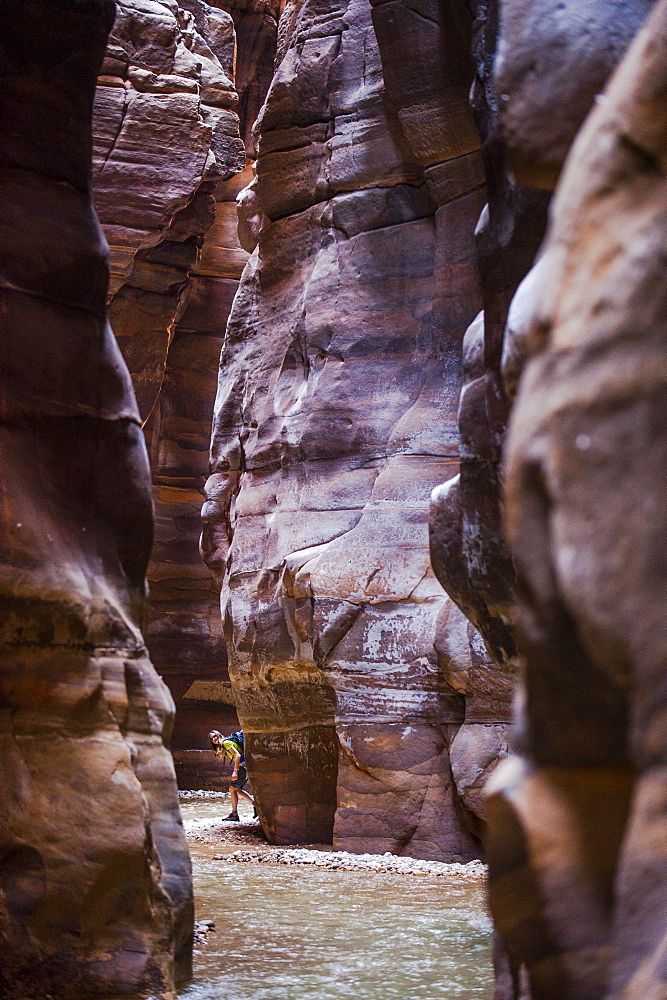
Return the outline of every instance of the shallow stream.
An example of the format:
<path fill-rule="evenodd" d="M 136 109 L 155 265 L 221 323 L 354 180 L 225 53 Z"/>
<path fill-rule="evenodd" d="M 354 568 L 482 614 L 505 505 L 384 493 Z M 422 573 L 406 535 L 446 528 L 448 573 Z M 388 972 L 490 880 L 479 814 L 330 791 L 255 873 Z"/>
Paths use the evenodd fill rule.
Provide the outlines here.
<path fill-rule="evenodd" d="M 484 907 L 484 888 L 481 881 L 442 877 L 323 870 L 314 867 L 231 863 L 214 859 L 221 847 L 192 843 L 197 919 L 214 919 L 217 928 L 197 950 L 194 981 L 178 995 L 183 1000 L 421 1000 L 490 1000 L 493 990 L 490 943 L 491 926 Z M 211 806 L 201 803 L 202 811 L 210 815 Z"/>

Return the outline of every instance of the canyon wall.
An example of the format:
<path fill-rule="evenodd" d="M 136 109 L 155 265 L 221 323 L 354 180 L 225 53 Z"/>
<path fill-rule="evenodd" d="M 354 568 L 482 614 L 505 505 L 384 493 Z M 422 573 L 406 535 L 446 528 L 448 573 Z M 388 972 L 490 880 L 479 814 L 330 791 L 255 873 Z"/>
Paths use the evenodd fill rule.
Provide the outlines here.
<path fill-rule="evenodd" d="M 519 666 L 514 623 L 515 571 L 502 531 L 501 454 L 511 405 L 508 393 L 514 392 L 525 356 L 523 329 L 540 276 L 537 264 L 508 313 L 515 292 L 532 265 L 544 234 L 549 196 L 575 134 L 596 95 L 619 60 L 651 6 L 652 1 L 586 3 L 539 0 L 531 2 L 472 3 L 476 16 L 472 42 L 477 72 L 471 100 L 481 135 L 488 199 L 475 233 L 484 309 L 466 332 L 463 351 L 464 380 L 459 409 L 461 471 L 434 492 L 431 513 L 431 552 L 439 581 L 483 635 L 488 652 L 509 678 L 515 677 Z"/>
<path fill-rule="evenodd" d="M 179 813 L 172 760 L 163 740 L 169 736 L 174 708 L 170 694 L 153 669 L 139 628 L 145 619 L 145 572 L 151 544 L 152 516 L 148 462 L 134 391 L 104 311 L 109 273 L 107 248 L 91 197 L 91 116 L 95 82 L 115 8 L 108 0 L 58 3 L 56 17 L 51 2 L 7 0 L 1 11 L 0 165 L 2 412 L 2 553 L 0 574 L 3 614 L 0 642 L 0 736 L 3 776 L 0 788 L 0 993 L 7 998 L 82 998 L 173 990 L 175 977 L 189 974 L 193 915 L 190 863 Z"/>
<path fill-rule="evenodd" d="M 461 443 L 460 471 L 434 492 L 431 505 L 430 534 L 433 565 L 441 584 L 483 635 L 488 652 L 511 687 L 519 667 L 512 618 L 514 571 L 501 528 L 500 465 L 504 435 L 510 407 L 501 376 L 502 347 L 509 306 L 515 291 L 533 263 L 545 230 L 549 194 L 518 184 L 509 167 L 505 145 L 498 123 L 498 102 L 492 73 L 498 42 L 500 3 L 474 5 L 477 14 L 472 37 L 476 72 L 470 100 L 482 138 L 482 152 L 488 197 L 475 231 L 476 259 L 480 274 L 483 309 L 466 331 L 463 344 L 463 382 L 458 409 L 458 426 Z"/>
<path fill-rule="evenodd" d="M 6 254 L 1 265 L 3 513 L 0 733 L 4 769 L 0 800 L 0 994 L 14 1000 L 165 992 L 189 969 L 192 919 L 190 874 L 168 751 L 174 705 L 144 646 L 145 581 L 152 527 L 146 429 L 158 520 L 148 641 L 157 665 L 183 706 L 175 753 L 186 785 L 219 781 L 203 753 L 208 726 L 246 728 L 249 764 L 265 830 L 277 842 L 329 840 L 339 847 L 462 861 L 478 854 L 488 808 L 492 909 L 507 952 L 497 994 L 563 1000 L 650 1000 L 667 996 L 665 886 L 664 611 L 664 415 L 667 0 L 661 0 L 607 88 L 600 92 L 653 3 L 506 0 L 499 4 L 387 0 L 289 4 L 278 29 L 275 4 L 123 0 L 105 53 L 114 5 L 103 0 L 58 4 L 5 2 L 2 11 L 0 218 Z M 111 249 L 110 312 L 138 399 L 106 319 L 107 247 L 91 203 L 90 126 L 94 79 L 103 57 L 95 104 L 95 199 Z M 507 721 L 518 664 L 524 663 L 514 756 L 494 772 L 486 806 L 481 785 L 507 751 Z M 217 581 L 198 563 L 198 517 L 216 378 L 211 474 L 205 489 L 203 553 Z M 550 193 L 592 102 L 557 190 L 548 239 L 536 265 L 514 294 L 539 248 Z M 507 548 L 501 531 L 500 450 L 515 393 L 505 465 Z M 446 478 L 431 508 L 432 572 L 427 537 L 429 493 Z"/>
<path fill-rule="evenodd" d="M 231 304 L 247 255 L 238 242 L 235 197 L 250 178 L 245 146 L 251 149 L 249 133 L 272 77 L 279 5 L 265 0 L 210 5 L 198 0 L 120 0 L 98 82 L 93 123 L 95 200 L 111 250 L 110 320 L 134 382 L 151 461 L 156 520 L 154 549 L 147 573 L 150 585 L 150 616 L 145 635 L 153 662 L 167 682 L 179 708 L 172 739 L 179 782 L 183 787 L 213 787 L 219 769 L 210 752 L 206 733 L 212 728 L 238 728 L 229 681 L 219 608 L 219 589 L 199 556 L 200 510 L 207 470 L 212 415 L 221 345 Z"/>
<path fill-rule="evenodd" d="M 539 247 L 548 199 L 578 127 L 652 6 L 650 0 L 629 4 L 527 3 L 506 1 L 502 4 L 478 4 L 474 38 L 477 78 L 471 99 L 482 136 L 489 199 L 476 233 L 484 310 L 467 331 L 463 351 L 464 383 L 460 401 L 461 473 L 434 492 L 431 511 L 431 552 L 437 577 L 484 637 L 486 648 L 508 681 L 521 673 L 516 640 L 516 599 L 521 597 L 526 580 L 515 576 L 516 551 L 511 558 L 501 525 L 500 475 L 504 437 L 511 405 L 531 343 L 544 337 L 537 303 L 553 296 L 557 268 L 541 257 L 511 299 Z M 553 773 L 536 789 L 514 762 L 493 779 L 492 787 L 499 790 L 507 780 L 507 800 L 523 800 L 518 808 L 497 805 L 501 795 L 492 793 L 491 863 L 493 912 L 511 956 L 496 951 L 498 996 L 523 997 L 530 977 L 534 996 L 563 996 L 565 970 L 558 951 L 579 948 L 579 968 L 570 979 L 571 996 L 602 996 L 598 959 L 591 961 L 582 939 L 595 934 L 609 942 L 610 840 L 618 834 L 618 819 L 611 817 L 628 788 L 622 775 L 614 793 L 608 774 L 589 775 L 583 796 L 591 796 L 587 811 L 571 803 L 556 823 L 552 799 L 564 791 Z M 551 676 L 519 690 L 518 748 L 522 746 L 524 727 L 533 719 L 535 746 L 544 743 L 540 732 L 548 714 L 561 725 L 559 698 L 568 717 L 562 748 L 569 741 L 572 755 L 594 738 L 589 710 L 558 694 L 554 676 L 563 673 L 578 643 L 572 623 L 561 619 L 549 635 Z M 581 932 L 572 928 L 572 913 L 591 902 L 585 891 L 569 893 L 548 861 L 522 864 L 529 836 L 542 843 L 534 850 L 544 859 L 560 839 L 560 863 L 566 858 L 573 827 L 582 827 L 600 855 L 596 875 L 600 919 Z M 537 538 L 524 524 L 524 564 L 538 559 Z M 570 856 L 572 885 L 596 866 Z M 545 902 L 536 886 L 545 878 L 557 879 L 555 889 Z M 536 626 L 532 618 L 524 631 L 523 651 Z M 530 933 L 522 916 L 530 905 L 534 922 Z M 597 810 L 605 818 L 596 824 L 585 823 Z M 596 686 L 591 683 L 591 703 L 596 703 Z M 531 705 L 535 691 L 541 707 Z"/>
<path fill-rule="evenodd" d="M 557 1000 L 641 1000 L 667 996 L 665 884 L 665 575 L 665 333 L 667 326 L 664 274 L 666 232 L 664 166 L 667 149 L 667 3 L 660 1 L 595 105 L 573 147 L 557 190 L 550 229 L 538 269 L 520 295 L 506 350 L 511 386 L 516 386 L 516 353 L 525 363 L 513 410 L 506 459 L 506 527 L 518 571 L 517 614 L 520 647 L 526 662 L 515 756 L 496 772 L 489 788 L 489 851 L 492 909 L 515 966 L 525 963 L 534 997 Z M 586 110 L 585 98 L 597 93 L 619 37 L 626 43 L 652 4 L 597 5 L 597 20 L 583 36 L 579 9 L 536 24 L 521 3 L 507 4 L 505 54 L 498 67 L 498 85 L 509 97 L 501 116 L 518 174 L 535 182 L 550 182 Z M 543 70 L 540 88 L 529 88 L 524 72 L 533 49 L 532 65 Z M 547 90 L 560 113 L 543 116 Z"/>
<path fill-rule="evenodd" d="M 234 261 L 233 238 L 225 261 L 229 275 L 211 264 L 217 245 L 224 242 L 225 221 L 236 192 L 225 192 L 226 183 L 245 167 L 245 149 L 239 133 L 238 96 L 232 80 L 236 41 L 231 15 L 201 4 L 194 6 L 200 17 L 171 0 L 120 0 L 96 92 L 94 180 L 95 201 L 111 250 L 110 320 L 133 379 L 151 456 L 156 512 L 156 540 L 150 567 L 152 613 L 147 637 L 153 658 L 179 698 L 197 674 L 208 669 L 225 675 L 226 653 L 217 614 L 217 592 L 198 555 L 198 512 L 206 460 L 220 334 L 243 262 Z M 211 320 L 211 302 L 222 315 Z"/>
<path fill-rule="evenodd" d="M 330 840 L 343 849 L 404 852 L 424 858 L 468 858 L 479 853 L 482 776 L 506 750 L 509 690 L 478 636 L 440 588 L 430 568 L 427 529 L 429 492 L 460 461 L 456 416 L 461 377 L 461 335 L 481 305 L 472 236 L 484 199 L 479 139 L 466 97 L 474 71 L 469 54 L 471 22 L 464 5 L 416 12 L 400 2 L 377 5 L 354 0 L 322 7 L 311 2 L 288 6 L 281 22 L 276 71 L 257 125 L 256 178 L 241 196 L 240 235 L 251 255 L 234 304 L 222 353 L 204 517 L 204 556 L 222 583 L 222 607 L 234 690 L 264 829 L 277 842 Z M 479 741 L 455 738 L 468 717 L 486 727 Z M 404 36 L 415 42 L 410 61 L 394 41 Z M 443 47 L 452 56 L 444 71 L 439 57 Z"/>

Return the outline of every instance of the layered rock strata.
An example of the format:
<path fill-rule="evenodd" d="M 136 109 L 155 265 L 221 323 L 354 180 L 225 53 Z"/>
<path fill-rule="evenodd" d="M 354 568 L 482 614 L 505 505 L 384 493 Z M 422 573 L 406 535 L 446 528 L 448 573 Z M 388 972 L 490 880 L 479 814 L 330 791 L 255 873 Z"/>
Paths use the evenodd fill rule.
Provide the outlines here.
<path fill-rule="evenodd" d="M 520 579 L 518 617 L 526 668 L 517 756 L 495 774 L 490 792 L 490 872 L 493 914 L 516 962 L 526 963 L 535 997 L 626 1000 L 667 996 L 665 884 L 665 667 L 667 648 L 664 608 L 665 558 L 665 337 L 667 314 L 664 286 L 666 228 L 664 172 L 667 153 L 667 4 L 660 0 L 577 138 L 558 189 L 540 275 L 528 299 L 532 306 L 521 325 L 528 358 L 513 411 L 507 454 L 507 527 Z M 536 175 L 543 175 L 558 127 L 547 129 L 542 146 L 534 132 L 533 99 L 520 89 L 516 107 L 508 110 L 508 134 L 520 162 L 533 161 Z M 526 13 L 518 3 L 513 15 L 519 23 Z M 648 5 L 630 5 L 638 19 Z M 564 109 L 564 130 L 569 129 L 569 107 Z M 613 34 L 621 22 L 616 18 L 607 28 Z M 565 78 L 556 73 L 556 93 Z"/>
<path fill-rule="evenodd" d="M 164 379 L 152 413 L 145 427 L 153 475 L 153 490 L 156 513 L 156 538 L 148 572 L 151 594 L 151 614 L 147 637 L 151 654 L 178 701 L 195 679 L 228 682 L 226 650 L 219 611 L 219 589 L 200 557 L 199 546 L 201 501 L 208 468 L 208 452 L 219 357 L 226 321 L 247 254 L 239 247 L 236 237 L 236 192 L 243 183 L 243 174 L 220 185 L 216 192 L 215 219 L 208 231 L 196 263 L 190 269 L 180 317 L 175 325 L 165 363 Z M 211 727 L 220 728 L 211 720 L 204 724 L 203 738 Z M 182 720 L 179 712 L 175 736 L 178 742 Z"/>
<path fill-rule="evenodd" d="M 197 238 L 203 236 L 212 223 L 214 181 L 228 179 L 244 167 L 244 157 L 236 112 L 238 96 L 229 74 L 233 69 L 235 39 L 231 17 L 225 12 L 199 4 L 206 16 L 206 37 L 198 32 L 194 15 L 174 0 L 118 0 L 116 17 L 96 92 L 94 185 L 97 210 L 110 242 L 112 275 L 109 294 L 117 299 L 115 308 L 128 322 L 132 313 L 117 295 L 120 288 L 154 294 L 138 299 L 147 303 L 141 318 L 135 317 L 133 327 L 117 330 L 135 376 L 142 415 L 147 416 L 159 391 L 166 347 L 154 334 L 164 328 L 163 340 L 169 331 L 163 317 L 175 318 L 173 306 L 163 299 L 178 295 L 188 269 L 196 260 Z M 149 251 L 158 248 L 162 256 L 154 259 Z"/>
<path fill-rule="evenodd" d="M 198 555 L 200 492 L 206 477 L 208 443 L 221 335 L 245 257 L 226 222 L 233 212 L 236 189 L 226 183 L 245 167 L 245 150 L 239 134 L 238 97 L 232 79 L 236 58 L 236 36 L 230 14 L 197 1 L 181 4 L 168 0 L 121 0 L 98 81 L 94 122 L 94 186 L 96 203 L 111 250 L 110 319 L 133 379 L 151 454 L 157 519 L 155 548 L 149 570 L 152 612 L 147 638 L 153 659 L 177 699 L 202 671 L 226 681 L 226 652 L 219 622 L 217 590 Z"/>
<path fill-rule="evenodd" d="M 474 660 L 465 619 L 443 595 L 428 564 L 427 523 L 429 491 L 459 461 L 456 423 L 462 332 L 479 307 L 478 281 L 472 257 L 472 232 L 483 202 L 479 141 L 465 98 L 473 70 L 461 44 L 445 95 L 433 90 L 429 77 L 448 26 L 397 5 L 373 12 L 363 3 L 288 6 L 281 23 L 277 68 L 258 125 L 256 179 L 242 196 L 240 232 L 250 257 L 231 315 L 221 360 L 204 519 L 204 555 L 223 585 L 222 604 L 232 680 L 264 827 L 275 842 L 329 840 L 346 849 L 398 852 L 439 859 L 468 858 L 479 852 L 479 776 L 503 750 L 504 733 L 489 741 L 487 759 L 470 767 L 470 748 L 463 740 L 452 758 L 452 743 L 466 715 L 467 680 L 488 666 L 484 652 Z M 386 40 L 396 28 L 395 16 L 413 31 L 426 24 L 433 65 L 419 69 L 423 92 L 405 95 Z M 491 682 L 477 701 L 478 718 L 491 726 L 508 715 L 506 692 L 497 698 Z M 460 775 L 460 794 L 451 769 Z"/>
<path fill-rule="evenodd" d="M 126 0 L 120 5 L 98 82 L 94 121 L 94 189 L 106 235 L 111 245 L 114 280 L 110 293 L 110 319 L 134 380 L 152 465 L 156 515 L 155 544 L 148 572 L 151 611 L 146 637 L 152 658 L 180 707 L 171 741 L 180 786 L 218 788 L 225 777 L 210 753 L 206 735 L 212 727 L 238 726 L 228 681 L 226 652 L 219 612 L 219 589 L 199 557 L 200 507 L 207 472 L 211 422 L 221 344 L 229 311 L 247 255 L 237 242 L 235 197 L 250 178 L 245 146 L 252 152 L 250 130 L 270 83 L 276 46 L 278 4 L 261 0 L 246 3 L 209 5 L 200 0 Z M 224 689 L 226 701 L 213 698 L 210 692 Z M 184 696 L 193 683 L 205 686 L 202 690 Z"/>
<path fill-rule="evenodd" d="M 470 827 L 481 838 L 484 828 L 483 784 L 498 761 L 507 754 L 510 709 L 516 665 L 515 646 L 503 615 L 511 597 L 510 563 L 499 537 L 498 467 L 500 438 L 507 412 L 500 384 L 500 348 L 507 306 L 512 294 L 533 259 L 543 231 L 546 198 L 518 187 L 509 173 L 497 127 L 490 74 L 497 33 L 497 9 L 488 5 L 471 5 L 474 19 L 464 3 L 429 3 L 416 10 L 401 0 L 372 0 L 372 15 L 382 60 L 387 97 L 396 114 L 410 150 L 423 167 L 433 195 L 445 201 L 457 193 L 447 186 L 466 173 L 486 182 L 487 202 L 476 228 L 474 253 L 484 310 L 472 323 L 462 344 L 462 385 L 459 407 L 460 469 L 444 490 L 448 504 L 432 504 L 431 533 L 440 542 L 431 548 L 435 574 L 481 632 L 468 625 L 458 609 L 446 604 L 437 620 L 435 647 L 448 682 L 466 697 L 465 721 L 450 746 L 453 778 Z M 453 238 L 449 226 L 441 226 L 437 237 L 447 243 Z M 449 309 L 458 289 L 452 281 Z M 485 517 L 480 519 L 478 509 L 483 500 Z"/>
<path fill-rule="evenodd" d="M 506 389 L 513 391 L 524 359 L 520 336 L 504 337 L 510 303 L 520 283 L 532 266 L 545 230 L 548 198 L 572 139 L 597 93 L 636 32 L 652 0 L 626 4 L 541 3 L 477 4 L 474 39 L 477 75 L 471 98 L 481 133 L 489 201 L 479 221 L 476 237 L 484 310 L 467 331 L 464 349 L 464 384 L 460 399 L 461 472 L 433 494 L 431 533 L 433 561 L 441 583 L 484 636 L 490 654 L 509 676 L 515 676 L 518 665 L 513 620 L 516 580 L 501 528 L 500 463 L 510 404 Z M 521 326 L 523 306 L 517 301 L 512 326 Z M 522 289 L 522 299 L 531 296 L 538 274 Z"/>
<path fill-rule="evenodd" d="M 502 344 L 510 300 L 532 264 L 545 230 L 548 195 L 520 186 L 511 173 L 498 122 L 498 104 L 491 73 L 498 45 L 499 4 L 477 4 L 473 38 L 476 73 L 470 101 L 483 139 L 482 152 L 488 199 L 476 227 L 476 258 L 480 274 L 483 310 L 468 328 L 463 343 L 463 379 L 458 416 L 461 450 L 460 472 L 433 493 L 430 530 L 433 565 L 441 584 L 483 635 L 489 654 L 505 674 L 508 685 L 515 679 L 518 663 L 512 621 L 514 571 L 501 531 L 500 459 L 510 406 L 501 377 Z"/>
<path fill-rule="evenodd" d="M 256 152 L 252 132 L 273 77 L 278 37 L 278 27 L 281 14 L 285 6 L 284 0 L 214 0 L 214 7 L 222 8 L 231 15 L 236 35 L 236 54 L 234 72 L 234 80 L 239 99 L 238 112 L 241 125 L 241 135 L 246 145 L 246 152 L 251 160 L 255 160 Z M 187 5 L 201 0 L 187 0 Z"/>
<path fill-rule="evenodd" d="M 95 82 L 115 8 L 105 0 L 57 4 L 8 0 L 0 13 L 2 60 L 0 171 L 0 223 L 4 253 L 0 273 L 2 332 L 2 552 L 0 575 L 4 613 L 0 641 L 0 735 L 4 776 L 0 792 L 0 993 L 7 998 L 92 998 L 173 990 L 175 977 L 189 973 L 193 916 L 189 858 L 179 814 L 173 764 L 165 743 L 173 715 L 173 700 L 151 665 L 139 627 L 145 615 L 145 573 L 152 537 L 150 477 L 139 415 L 129 376 L 104 313 L 109 274 L 107 247 L 91 201 L 91 116 Z"/>

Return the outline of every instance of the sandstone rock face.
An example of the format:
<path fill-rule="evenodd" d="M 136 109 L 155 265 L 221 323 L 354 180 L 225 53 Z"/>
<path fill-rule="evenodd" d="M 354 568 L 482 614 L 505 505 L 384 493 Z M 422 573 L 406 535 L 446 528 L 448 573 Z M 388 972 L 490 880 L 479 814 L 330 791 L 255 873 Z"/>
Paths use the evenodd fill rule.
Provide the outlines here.
<path fill-rule="evenodd" d="M 177 295 L 178 270 L 185 270 L 188 249 L 196 250 L 195 237 L 202 236 L 212 221 L 208 216 L 213 207 L 209 184 L 201 190 L 202 183 L 229 177 L 243 168 L 243 147 L 238 138 L 237 93 L 218 57 L 196 28 L 194 15 L 172 0 L 119 0 L 115 24 L 110 39 L 96 96 L 94 185 L 99 217 L 110 240 L 112 272 L 111 297 L 123 285 L 164 297 L 169 291 Z M 160 365 L 147 365 L 148 317 L 156 319 L 162 310 L 155 308 L 147 311 L 139 328 L 117 331 L 118 338 L 134 338 L 124 352 L 138 362 L 129 369 L 144 373 L 138 394 L 143 415 L 148 414 L 160 382 Z M 208 10 L 210 40 L 228 61 L 229 37 L 233 47 L 233 24 L 225 11 Z M 152 259 L 149 250 L 166 242 L 161 248 L 167 259 Z"/>
<path fill-rule="evenodd" d="M 628 4 L 564 3 L 549 0 L 475 4 L 474 50 L 478 69 L 472 100 L 481 133 L 489 200 L 477 226 L 477 246 L 484 310 L 467 332 L 464 344 L 464 383 L 460 399 L 461 471 L 434 493 L 431 522 L 432 557 L 441 583 L 482 633 L 491 656 L 511 677 L 518 667 L 513 619 L 516 579 L 501 527 L 500 468 L 503 443 L 510 407 L 507 391 L 514 392 L 526 351 L 521 335 L 511 328 L 520 322 L 521 300 L 532 295 L 539 276 L 539 268 L 523 288 L 510 324 L 510 335 L 503 340 L 511 299 L 533 262 L 545 230 L 548 192 L 536 188 L 552 188 L 577 128 L 650 7 L 648 0 Z M 495 80 L 490 74 L 495 61 Z"/>
<path fill-rule="evenodd" d="M 216 219 L 218 199 L 224 203 L 224 182 L 243 167 L 245 157 L 236 110 L 238 97 L 231 80 L 235 53 L 235 35 L 231 16 L 196 2 L 189 11 L 172 0 L 130 0 L 120 4 L 96 92 L 94 183 L 98 211 L 112 249 L 111 322 L 132 376 L 150 448 L 156 511 L 156 542 L 149 571 L 152 613 L 147 637 L 156 666 L 169 680 L 175 697 L 180 697 L 202 667 L 226 672 L 226 652 L 216 611 L 217 591 L 198 556 L 198 519 L 215 387 L 216 358 L 220 347 L 218 321 L 224 330 L 225 314 L 202 330 L 192 322 L 193 309 L 215 296 L 210 284 L 203 296 L 201 286 L 207 277 L 193 274 L 201 259 L 204 241 Z M 231 300 L 232 289 L 223 289 L 216 306 Z M 191 300 L 190 317 L 180 329 Z"/>
<path fill-rule="evenodd" d="M 122 0 L 109 42 L 96 93 L 94 183 L 96 203 L 112 251 L 111 322 L 132 376 L 149 445 L 156 512 L 156 539 L 148 574 L 151 587 L 151 614 L 146 636 L 152 659 L 178 701 L 196 678 L 228 683 L 217 586 L 199 557 L 200 505 L 207 472 L 211 422 L 221 343 L 229 310 L 247 254 L 240 248 L 236 235 L 235 195 L 246 182 L 243 134 L 249 133 L 248 115 L 256 115 L 269 82 L 277 30 L 277 14 L 269 3 L 240 4 L 227 11 L 198 0 Z M 178 715 L 173 745 L 183 750 L 193 730 L 184 717 L 187 710 Z M 203 740 L 215 720 L 203 721 Z"/>
<path fill-rule="evenodd" d="M 402 852 L 428 858 L 468 858 L 479 851 L 479 776 L 505 748 L 504 733 L 492 727 L 507 716 L 507 686 L 479 676 L 492 668 L 476 635 L 473 653 L 466 620 L 440 590 L 429 566 L 427 523 L 429 493 L 459 461 L 456 422 L 462 332 L 479 307 L 478 281 L 472 258 L 472 232 L 483 201 L 479 142 L 465 98 L 472 74 L 465 41 L 466 19 L 455 19 L 464 42 L 444 79 L 436 55 L 451 26 L 435 7 L 423 16 L 397 3 L 371 9 L 356 0 L 319 7 L 310 2 L 288 7 L 281 22 L 277 68 L 258 125 L 257 177 L 242 195 L 240 230 L 245 247 L 252 250 L 233 309 L 222 354 L 212 442 L 212 469 L 204 512 L 204 556 L 223 584 L 222 605 L 234 691 L 265 831 L 277 842 L 331 839 L 342 849 Z M 391 40 L 401 28 L 425 34 L 431 64 L 404 66 Z M 489 729 L 477 752 L 460 732 L 467 719 Z"/>
<path fill-rule="evenodd" d="M 664 269 L 666 246 L 664 167 L 667 155 L 667 3 L 660 0 L 575 142 L 557 192 L 552 224 L 535 285 L 525 293 L 524 314 L 515 321 L 529 355 L 513 410 L 507 455 L 507 528 L 519 574 L 519 625 L 526 666 L 517 757 L 495 772 L 489 797 L 491 898 L 494 916 L 515 961 L 527 964 L 535 997 L 628 1000 L 667 996 L 665 881 L 667 763 L 665 741 L 665 459 L 665 333 L 667 326 Z M 519 107 L 509 114 L 516 130 L 532 134 L 532 118 Z"/>
<path fill-rule="evenodd" d="M 501 4 L 500 35 L 494 74 L 502 126 L 511 155 L 511 164 L 516 177 L 522 184 L 553 190 L 571 144 L 594 99 L 617 64 L 653 5 L 654 0 L 554 0 L 506 0 Z"/>
<path fill-rule="evenodd" d="M 500 460 L 509 407 L 501 379 L 502 343 L 509 305 L 516 288 L 532 264 L 546 226 L 547 195 L 520 187 L 509 170 L 505 146 L 498 128 L 498 110 L 491 73 L 498 41 L 498 3 L 475 5 L 476 15 L 473 38 L 476 72 L 471 101 L 483 140 L 482 149 L 488 199 L 476 228 L 476 248 L 484 308 L 467 330 L 463 344 L 463 384 L 459 401 L 458 424 L 461 441 L 460 472 L 433 493 L 430 529 L 432 562 L 441 584 L 483 635 L 488 652 L 504 672 L 510 685 L 518 666 L 512 619 L 514 572 L 501 529 Z"/>
<path fill-rule="evenodd" d="M 236 52 L 234 80 L 239 99 L 238 112 L 241 124 L 241 134 L 244 139 L 249 156 L 254 160 L 256 153 L 252 132 L 253 126 L 257 119 L 273 77 L 277 45 L 278 27 L 281 13 L 285 5 L 284 0 L 215 0 L 213 6 L 225 9 L 232 18 L 236 34 Z M 200 0 L 188 0 L 189 4 Z"/>
<path fill-rule="evenodd" d="M 145 428 L 153 474 L 153 490 L 156 513 L 156 537 L 148 574 L 151 591 L 151 615 L 146 638 L 153 658 L 178 700 L 197 677 L 228 682 L 226 650 L 219 611 L 219 589 L 203 562 L 199 553 L 200 515 L 203 487 L 207 473 L 211 422 L 216 389 L 218 363 L 225 324 L 246 256 L 235 238 L 235 194 L 244 181 L 234 178 L 216 190 L 215 216 L 197 260 L 188 273 L 188 282 L 170 343 L 160 392 Z M 204 740 L 213 722 L 204 723 Z M 176 735 L 182 722 L 178 715 Z"/>
<path fill-rule="evenodd" d="M 148 462 L 131 382 L 104 313 L 108 279 L 107 247 L 90 199 L 91 115 L 95 80 L 114 13 L 114 4 L 100 0 L 54 5 L 38 0 L 28 5 L 8 0 L 0 14 L 2 57 L 0 187 L 2 334 L 2 622 L 0 668 L 0 735 L 4 775 L 0 791 L 0 993 L 6 998 L 82 998 L 173 989 L 175 975 L 189 972 L 193 913 L 189 858 L 180 820 L 172 760 L 164 744 L 173 716 L 173 701 L 152 667 L 140 632 L 152 525 Z"/>

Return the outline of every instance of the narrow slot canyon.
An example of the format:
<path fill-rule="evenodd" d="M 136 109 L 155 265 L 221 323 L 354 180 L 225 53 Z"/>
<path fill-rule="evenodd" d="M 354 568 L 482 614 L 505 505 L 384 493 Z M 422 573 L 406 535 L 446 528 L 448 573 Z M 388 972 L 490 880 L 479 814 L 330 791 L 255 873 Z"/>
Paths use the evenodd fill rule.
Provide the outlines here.
<path fill-rule="evenodd" d="M 4 0 L 0 7 L 0 540 L 0 1000 L 484 1000 L 667 1000 L 667 735 L 665 445 L 667 0 Z"/>

